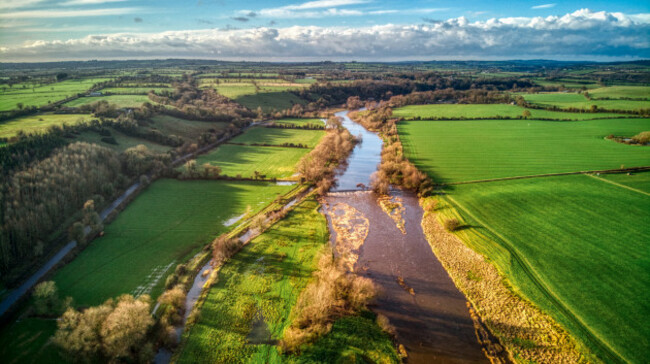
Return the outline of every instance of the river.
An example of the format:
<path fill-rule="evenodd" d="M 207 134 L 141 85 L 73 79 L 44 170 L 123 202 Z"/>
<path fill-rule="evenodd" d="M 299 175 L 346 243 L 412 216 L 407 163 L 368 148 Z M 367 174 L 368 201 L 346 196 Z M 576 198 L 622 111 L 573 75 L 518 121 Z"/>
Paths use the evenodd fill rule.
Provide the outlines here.
<path fill-rule="evenodd" d="M 360 182 L 368 187 L 371 174 L 376 171 L 381 159 L 382 141 L 377 134 L 367 130 L 347 117 L 347 110 L 335 114 L 342 118 L 342 124 L 354 135 L 361 135 L 363 142 L 357 145 L 349 158 L 347 167 L 337 178 L 338 186 L 328 194 L 324 211 L 328 213 L 333 205 L 344 204 L 357 210 L 368 220 L 368 235 L 358 251 L 359 256 L 354 269 L 357 273 L 370 278 L 378 287 L 379 294 L 372 307 L 374 312 L 385 315 L 396 329 L 399 343 L 406 348 L 409 363 L 489 363 L 478 342 L 465 297 L 457 288 L 432 251 L 421 228 L 423 212 L 416 196 L 409 192 L 394 190 L 391 195 L 400 199 L 404 208 L 403 217 L 405 222 L 404 233 L 380 206 L 376 195 L 364 191 L 352 192 Z M 332 216 L 328 215 L 333 245 L 337 235 L 332 226 Z"/>

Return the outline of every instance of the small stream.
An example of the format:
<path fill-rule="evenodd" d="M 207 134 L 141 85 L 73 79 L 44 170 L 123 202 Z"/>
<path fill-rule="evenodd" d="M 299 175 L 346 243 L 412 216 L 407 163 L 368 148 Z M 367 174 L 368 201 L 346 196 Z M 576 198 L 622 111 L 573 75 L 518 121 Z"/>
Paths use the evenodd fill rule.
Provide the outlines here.
<path fill-rule="evenodd" d="M 382 140 L 377 134 L 367 130 L 347 117 L 347 110 L 336 114 L 343 119 L 343 125 L 354 135 L 362 135 L 363 142 L 356 146 L 348 161 L 348 166 L 337 178 L 338 186 L 327 195 L 325 213 L 331 211 L 330 206 L 345 204 L 359 211 L 368 221 L 369 226 L 367 238 L 359 250 L 359 256 L 355 266 L 356 272 L 373 280 L 380 292 L 373 305 L 373 311 L 385 315 L 396 329 L 399 343 L 406 347 L 409 363 L 489 363 L 477 341 L 472 320 L 468 311 L 466 298 L 457 288 L 433 252 L 422 230 L 421 223 L 423 212 L 415 195 L 407 191 L 395 190 L 390 195 L 400 198 L 405 209 L 403 213 L 405 234 L 379 205 L 375 194 L 367 192 L 354 192 L 359 184 L 369 185 L 371 175 L 376 171 L 381 159 Z M 327 215 L 333 244 L 337 239 L 332 224 L 332 217 Z"/>

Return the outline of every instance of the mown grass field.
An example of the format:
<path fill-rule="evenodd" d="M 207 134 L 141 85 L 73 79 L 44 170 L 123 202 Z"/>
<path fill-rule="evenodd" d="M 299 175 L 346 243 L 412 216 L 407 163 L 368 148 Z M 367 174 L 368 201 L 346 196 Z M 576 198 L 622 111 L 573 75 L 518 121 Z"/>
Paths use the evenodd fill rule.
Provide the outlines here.
<path fill-rule="evenodd" d="M 148 140 L 134 137 L 124 134 L 112 128 L 109 128 L 111 135 L 116 141 L 118 145 L 107 143 L 101 140 L 104 137 L 93 131 L 89 131 L 83 132 L 76 136 L 75 140 L 79 141 L 83 141 L 100 145 L 104 147 L 110 148 L 119 152 L 122 152 L 129 148 L 139 145 L 144 145 L 149 149 L 158 153 L 164 153 L 172 149 L 173 147 L 152 142 Z"/>
<path fill-rule="evenodd" d="M 138 108 L 142 106 L 145 102 L 154 103 L 145 95 L 114 95 L 110 96 L 83 97 L 73 100 L 64 104 L 65 106 L 70 107 L 78 107 L 83 105 L 90 104 L 100 101 L 106 101 L 119 107 L 132 108 Z"/>
<path fill-rule="evenodd" d="M 256 127 L 250 129 L 245 133 L 234 138 L 229 141 L 233 143 L 256 144 L 281 145 L 285 143 L 302 144 L 312 148 L 316 146 L 325 133 L 324 131 L 316 130 L 287 129 Z"/>
<path fill-rule="evenodd" d="M 110 80 L 109 78 L 88 78 L 90 79 L 68 80 L 42 86 L 26 84 L 24 89 L 22 84 L 15 85 L 11 88 L 7 87 L 3 87 L 0 92 L 0 111 L 5 111 L 14 109 L 18 109 L 17 104 L 20 103 L 24 106 L 42 106 L 74 96 L 79 93 L 83 93 L 92 88 L 94 84 Z"/>
<path fill-rule="evenodd" d="M 111 297 L 126 293 L 138 294 L 149 293 L 155 298 L 160 292 L 166 277 L 173 270 L 175 265 L 181 263 L 227 228 L 222 223 L 229 218 L 243 214 L 249 205 L 254 213 L 270 202 L 279 194 L 286 193 L 291 187 L 264 183 L 240 182 L 158 180 L 150 186 L 119 215 L 115 221 L 106 227 L 104 236 L 95 240 L 73 261 L 59 270 L 54 277 L 62 296 L 72 296 L 77 305 L 96 305 Z"/>
<path fill-rule="evenodd" d="M 64 124 L 73 125 L 92 120 L 92 115 L 88 114 L 38 114 L 40 115 L 35 115 L 16 118 L 4 122 L 0 122 L 0 137 L 9 138 L 17 135 L 20 130 L 27 134 L 36 134 L 45 133 L 49 127 L 54 125 L 59 126 Z"/>
<path fill-rule="evenodd" d="M 645 192 L 650 193 L 650 171 L 645 171 L 645 172 L 626 174 L 602 174 L 598 177 L 616 183 Z"/>
<path fill-rule="evenodd" d="M 594 98 L 599 98 L 603 97 L 612 98 L 639 98 L 650 99 L 650 87 L 646 86 L 613 86 L 611 87 L 605 87 L 594 89 L 589 91 L 589 94 Z"/>
<path fill-rule="evenodd" d="M 525 108 L 514 105 L 504 104 L 438 104 L 434 105 L 412 105 L 399 108 L 393 110 L 393 115 L 397 117 L 411 118 L 420 116 L 422 119 L 437 118 L 494 118 L 498 119 L 502 117 L 517 118 L 522 116 Z M 610 113 L 579 113 L 561 112 L 533 109 L 528 109 L 531 114 L 530 120 L 536 118 L 543 119 L 568 120 L 585 120 L 603 118 L 610 118 L 620 116 L 620 114 Z"/>
<path fill-rule="evenodd" d="M 562 109 L 571 108 L 590 109 L 592 105 L 596 105 L 599 109 L 618 110 L 633 110 L 650 108 L 650 101 L 615 100 L 588 100 L 582 94 L 572 93 L 538 93 L 536 94 L 521 94 L 528 103 L 544 106 L 556 106 Z"/>
<path fill-rule="evenodd" d="M 592 336 L 597 337 L 613 352 L 627 362 L 643 363 L 650 346 L 647 340 L 650 335 L 650 329 L 643 320 L 650 312 L 650 226 L 650 195 L 620 187 L 586 175 L 577 175 L 460 185 L 448 190 L 448 198 L 460 212 L 468 227 L 458 233 L 472 248 L 488 256 L 511 281 L 515 288 L 555 318 L 577 338 L 603 358 L 603 352 L 596 346 L 590 345 Z M 551 298 L 540 290 L 536 282 L 540 282 L 551 294 Z M 479 233 L 490 239 L 476 239 Z M 531 273 L 527 274 L 521 262 L 525 264 Z M 557 302 L 569 311 L 561 309 Z"/>
<path fill-rule="evenodd" d="M 351 352 L 359 352 L 377 362 L 389 362 L 396 356 L 388 337 L 379 331 L 374 322 L 358 322 L 361 318 L 349 318 L 337 321 L 332 332 L 306 351 L 306 357 L 287 357 L 280 354 L 273 342 L 282 338 L 284 330 L 290 323 L 290 313 L 301 291 L 311 279 L 311 273 L 316 267 L 318 253 L 324 251 L 329 239 L 327 223 L 323 215 L 318 212 L 319 204 L 315 199 L 310 198 L 296 207 L 286 218 L 276 224 L 237 253 L 220 271 L 217 283 L 211 287 L 201 310 L 200 318 L 185 334 L 185 341 L 178 358 L 178 363 L 194 363 L 198 362 L 225 363 L 338 362 L 328 359 L 349 357 Z M 253 325 L 257 328 L 251 335 Z M 374 330 L 365 330 L 374 325 Z"/>
<path fill-rule="evenodd" d="M 429 174 L 438 182 L 455 182 L 528 175 L 589 170 L 597 170 L 650 165 L 650 150 L 645 147 L 627 145 L 604 139 L 607 135 L 632 136 L 644 130 L 650 130 L 650 119 L 609 119 L 600 120 L 565 122 L 522 120 L 436 121 L 411 121 L 398 123 L 398 129 L 406 155 L 416 166 Z"/>
<path fill-rule="evenodd" d="M 225 128 L 229 124 L 221 122 L 213 122 L 189 120 L 182 119 L 167 115 L 156 115 L 149 120 L 152 121 L 150 128 L 158 130 L 166 135 L 175 135 L 194 140 L 198 139 L 201 134 L 214 130 Z"/>
<path fill-rule="evenodd" d="M 234 177 L 240 175 L 243 177 L 253 177 L 256 170 L 268 178 L 287 178 L 292 176 L 295 172 L 295 166 L 302 157 L 309 152 L 309 149 L 299 148 L 269 147 L 251 146 L 225 144 L 208 153 L 201 155 L 195 160 L 200 169 L 204 163 L 219 166 L 222 170 L 222 174 Z"/>

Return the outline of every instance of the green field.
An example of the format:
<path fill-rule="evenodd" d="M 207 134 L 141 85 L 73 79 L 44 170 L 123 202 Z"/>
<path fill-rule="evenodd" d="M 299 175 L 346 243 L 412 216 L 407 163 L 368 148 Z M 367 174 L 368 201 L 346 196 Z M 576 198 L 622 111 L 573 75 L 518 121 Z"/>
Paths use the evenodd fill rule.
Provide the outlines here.
<path fill-rule="evenodd" d="M 302 157 L 309 152 L 309 149 L 297 148 L 270 147 L 250 146 L 225 144 L 210 152 L 199 156 L 196 161 L 199 167 L 205 163 L 221 167 L 222 171 L 221 173 L 232 177 L 239 175 L 243 177 L 253 177 L 256 170 L 268 178 L 287 178 L 292 176 L 295 172 L 295 166 Z"/>
<path fill-rule="evenodd" d="M 70 107 L 78 107 L 83 105 L 90 104 L 100 101 L 106 101 L 119 107 L 130 108 L 137 108 L 142 106 L 145 102 L 154 103 L 145 95 L 115 95 L 111 96 L 83 97 L 71 101 L 64 104 L 65 106 Z"/>
<path fill-rule="evenodd" d="M 79 93 L 83 93 L 90 89 L 94 84 L 110 80 L 109 78 L 89 78 L 91 79 L 69 80 L 40 86 L 36 85 L 25 85 L 24 89 L 21 84 L 15 85 L 11 88 L 4 86 L 0 92 L 0 111 L 5 111 L 14 109 L 18 109 L 17 103 L 22 103 L 24 107 L 31 106 L 42 106 L 74 96 Z"/>
<path fill-rule="evenodd" d="M 60 358 L 57 348 L 49 342 L 50 337 L 53 336 L 57 328 L 55 320 L 46 320 L 35 318 L 24 318 L 7 324 L 0 332 L 0 356 L 5 364 L 21 364 L 25 363 L 34 364 L 60 362 L 64 361 Z"/>
<path fill-rule="evenodd" d="M 251 82 L 227 82 L 218 84 L 214 84 L 205 79 L 202 86 L 215 87 L 217 92 L 253 110 L 260 107 L 266 112 L 274 110 L 281 110 L 289 108 L 296 104 L 305 104 L 305 101 L 288 91 L 302 88 L 310 85 L 298 83 L 292 84 L 282 80 L 258 80 L 259 91 Z"/>
<path fill-rule="evenodd" d="M 157 93 L 164 91 L 173 91 L 173 88 L 151 87 L 115 87 L 113 88 L 105 88 L 99 91 L 103 93 L 120 94 L 136 94 L 147 95 L 152 89 Z"/>
<path fill-rule="evenodd" d="M 613 86 L 611 87 L 606 87 L 594 89 L 589 91 L 589 94 L 594 98 L 600 98 L 604 97 L 611 98 L 637 98 L 650 99 L 650 87 L 646 86 Z"/>
<path fill-rule="evenodd" d="M 73 125 L 92 120 L 92 115 L 88 114 L 41 114 L 29 116 L 21 117 L 4 122 L 0 122 L 0 137 L 9 138 L 17 135 L 20 130 L 27 134 L 36 134 L 46 132 L 49 127 L 53 125 L 60 126 L 64 124 Z"/>
<path fill-rule="evenodd" d="M 108 143 L 102 141 L 103 136 L 93 131 L 85 131 L 76 136 L 76 140 L 100 145 L 104 147 L 110 148 L 119 152 L 122 152 L 129 148 L 139 145 L 145 145 L 148 149 L 158 153 L 164 153 L 172 149 L 173 147 L 152 142 L 148 140 L 134 137 L 124 134 L 114 129 L 109 128 L 112 137 L 116 139 L 117 145 Z"/>
<path fill-rule="evenodd" d="M 286 119 L 273 120 L 272 122 L 276 124 L 287 124 L 301 126 L 312 124 L 321 126 L 325 126 L 323 120 L 314 118 L 311 119 L 307 118 L 284 118 Z"/>
<path fill-rule="evenodd" d="M 594 89 L 600 87 L 598 83 L 594 81 L 573 79 L 554 80 L 554 81 L 547 80 L 540 78 L 533 78 L 532 80 L 536 83 L 541 86 L 545 86 L 558 87 L 563 86 L 567 88 L 580 89 L 584 87 L 588 89 Z"/>
<path fill-rule="evenodd" d="M 312 148 L 316 146 L 325 133 L 319 130 L 284 129 L 274 128 L 256 127 L 250 129 L 245 133 L 229 141 L 233 143 L 256 144 L 281 145 L 285 143 L 302 144 Z"/>
<path fill-rule="evenodd" d="M 592 105 L 596 105 L 599 109 L 618 110 L 629 110 L 646 109 L 650 108 L 650 101 L 613 100 L 588 100 L 582 94 L 572 93 L 537 93 L 535 94 L 521 94 L 527 102 L 542 106 L 556 106 L 562 109 L 571 108 L 586 109 L 590 109 Z"/>
<path fill-rule="evenodd" d="M 327 358 L 346 356 L 356 351 L 378 362 L 382 359 L 395 358 L 395 353 L 387 335 L 380 333 L 374 323 L 356 323 L 353 318 L 338 321 L 333 331 L 310 349 L 305 358 L 281 356 L 272 341 L 281 339 L 285 329 L 289 324 L 290 313 L 301 291 L 311 279 L 311 273 L 316 267 L 318 253 L 324 250 L 329 239 L 326 219 L 318 211 L 320 204 L 312 198 L 300 204 L 283 220 L 255 239 L 232 258 L 220 271 L 217 283 L 211 287 L 201 310 L 200 318 L 184 335 L 185 342 L 178 357 L 178 363 L 208 362 L 213 363 L 231 363 L 330 362 Z M 251 334 L 254 325 L 258 335 Z M 359 342 L 360 336 L 368 339 Z M 374 326 L 374 331 L 365 329 Z"/>
<path fill-rule="evenodd" d="M 650 165 L 650 148 L 627 145 L 604 139 L 609 134 L 631 136 L 645 130 L 650 130 L 650 119 L 609 119 L 588 121 L 562 122 L 523 120 L 437 121 L 410 121 L 397 123 L 406 156 L 418 167 L 429 174 L 438 182 L 455 182 L 528 175 L 589 170 L 597 170 Z"/>
<path fill-rule="evenodd" d="M 158 115 L 151 118 L 152 123 L 149 128 L 158 130 L 166 135 L 174 135 L 179 136 L 193 140 L 197 140 L 202 134 L 210 131 L 225 128 L 229 124 L 221 122 L 213 122 L 189 120 L 182 119 L 167 115 Z"/>
<path fill-rule="evenodd" d="M 254 110 L 261 107 L 264 112 L 269 112 L 275 110 L 283 110 L 291 107 L 296 104 L 306 104 L 306 102 L 294 94 L 286 91 L 275 91 L 273 92 L 267 92 L 249 95 L 245 95 L 235 98 L 235 101 L 248 108 Z"/>
<path fill-rule="evenodd" d="M 434 105 L 414 105 L 398 108 L 393 110 L 393 116 L 406 118 L 410 118 L 419 116 L 423 119 L 440 118 L 465 118 L 469 119 L 476 118 L 494 118 L 498 119 L 502 117 L 516 118 L 521 117 L 524 110 L 527 109 L 515 105 L 503 104 L 438 104 Z M 610 118 L 620 116 L 620 114 L 608 113 L 579 113 L 561 112 L 533 109 L 528 109 L 531 114 L 531 118 L 565 120 L 584 120 L 600 118 Z"/>
<path fill-rule="evenodd" d="M 601 174 L 599 177 L 606 180 L 625 186 L 638 190 L 650 193 L 650 170 L 645 172 L 632 173 L 629 175 L 624 173 L 622 174 Z"/>
<path fill-rule="evenodd" d="M 126 293 L 137 295 L 147 293 L 155 297 L 161 292 L 166 276 L 172 272 L 176 264 L 182 263 L 218 235 L 227 229 L 222 223 L 230 217 L 241 215 L 250 205 L 254 213 L 273 200 L 279 194 L 285 193 L 292 187 L 261 183 L 239 183 L 216 181 L 193 181 L 159 180 L 150 186 L 120 214 L 116 220 L 106 227 L 104 236 L 95 240 L 73 261 L 59 270 L 54 277 L 62 296 L 72 296 L 77 305 L 96 305 L 111 297 Z"/>
<path fill-rule="evenodd" d="M 554 317 L 576 337 L 602 357 L 603 351 L 591 343 L 591 336 L 598 337 L 609 349 L 628 362 L 643 363 L 650 348 L 647 339 L 650 335 L 650 328 L 643 319 L 650 313 L 650 227 L 650 195 L 611 184 L 589 176 L 579 175 L 460 185 L 448 191 L 448 197 L 460 210 L 464 220 L 472 229 L 491 238 L 482 241 L 474 239 L 466 240 L 474 249 L 488 256 L 513 283 L 517 289 Z M 542 293 L 538 284 L 544 287 L 550 294 Z"/>

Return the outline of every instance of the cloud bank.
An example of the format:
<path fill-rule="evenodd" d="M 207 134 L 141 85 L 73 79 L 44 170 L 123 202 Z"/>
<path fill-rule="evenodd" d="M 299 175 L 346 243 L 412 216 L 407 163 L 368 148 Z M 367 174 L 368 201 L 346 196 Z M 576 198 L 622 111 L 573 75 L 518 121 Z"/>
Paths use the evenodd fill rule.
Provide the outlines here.
<path fill-rule="evenodd" d="M 583 9 L 563 16 L 503 18 L 472 22 L 463 17 L 415 25 L 386 25 L 362 27 L 333 27 L 297 26 L 282 28 L 265 27 L 252 29 L 170 31 L 159 33 L 125 33 L 87 36 L 83 38 L 60 41 L 32 41 L 16 47 L 0 47 L 0 58 L 5 61 L 30 61 L 84 59 L 163 58 L 206 58 L 228 60 L 364 60 L 389 61 L 423 59 L 518 59 L 542 58 L 549 59 L 613 59 L 650 58 L 650 16 L 646 14 L 628 15 L 620 13 L 597 12 Z"/>

